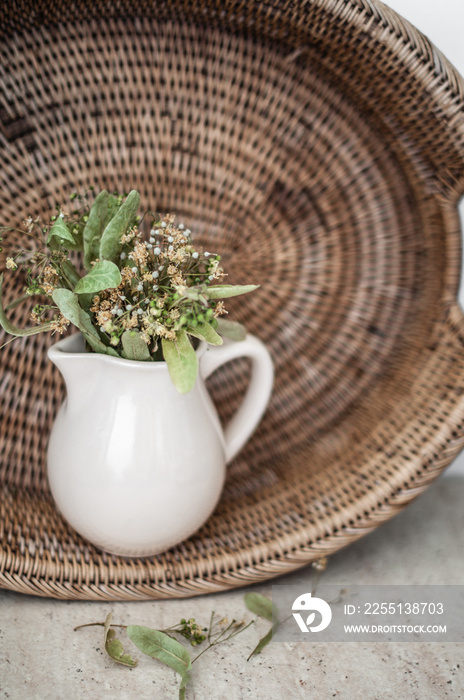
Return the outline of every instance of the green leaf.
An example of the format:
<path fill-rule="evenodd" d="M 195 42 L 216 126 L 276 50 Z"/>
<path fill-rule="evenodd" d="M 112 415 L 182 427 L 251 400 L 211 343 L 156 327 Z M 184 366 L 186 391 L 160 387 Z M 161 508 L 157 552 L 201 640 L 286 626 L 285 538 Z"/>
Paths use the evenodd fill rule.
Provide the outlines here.
<path fill-rule="evenodd" d="M 71 243 L 73 247 L 75 244 L 75 240 L 72 234 L 69 230 L 62 216 L 58 216 L 58 217 L 50 229 L 47 240 L 47 245 L 50 246 L 50 244 L 56 242 L 61 243 L 61 241 Z"/>
<path fill-rule="evenodd" d="M 276 610 L 271 600 L 260 594 L 256 593 L 247 593 L 244 597 L 245 604 L 250 611 L 263 618 L 272 622 L 273 616 L 276 617 Z"/>
<path fill-rule="evenodd" d="M 91 335 L 83 331 L 82 330 L 82 334 L 87 342 L 95 352 L 108 355 L 115 357 L 120 357 L 120 355 L 110 346 L 105 345 L 100 338 L 97 339 L 93 334 Z"/>
<path fill-rule="evenodd" d="M 79 294 L 79 303 L 81 307 L 84 311 L 89 312 L 90 308 L 93 304 L 94 294 Z"/>
<path fill-rule="evenodd" d="M 81 308 L 77 294 L 69 290 L 62 288 L 58 288 L 53 291 L 52 297 L 63 315 L 81 331 L 87 341 L 95 351 L 101 353 L 119 357 L 118 353 L 110 347 L 105 345 L 101 340 L 96 329 L 93 325 L 90 316 Z"/>
<path fill-rule="evenodd" d="M 48 322 L 26 329 L 21 329 L 13 325 L 8 319 L 3 308 L 2 298 L 3 274 L 0 274 L 0 324 L 5 331 L 11 335 L 18 337 L 31 336 L 42 332 L 46 332 L 52 330 L 52 322 Z"/>
<path fill-rule="evenodd" d="M 185 298 L 188 298 L 195 301 L 199 301 L 203 304 L 207 304 L 207 300 L 203 289 L 199 290 L 198 288 L 192 287 L 176 287 L 176 289 L 181 296 Z"/>
<path fill-rule="evenodd" d="M 60 263 L 60 271 L 64 279 L 69 285 L 70 288 L 73 289 L 80 279 L 80 275 L 78 273 L 76 269 L 70 260 L 65 260 Z"/>
<path fill-rule="evenodd" d="M 259 285 L 218 285 L 214 286 L 210 286 L 206 289 L 205 294 L 209 299 L 220 299 L 233 297 L 251 292 L 259 288 Z"/>
<path fill-rule="evenodd" d="M 185 331 L 178 331 L 175 342 L 164 338 L 162 340 L 162 349 L 164 358 L 167 363 L 169 372 L 172 380 L 179 392 L 183 394 L 189 392 L 193 387 L 195 383 L 198 371 L 198 358 L 189 340 Z"/>
<path fill-rule="evenodd" d="M 216 332 L 208 322 L 203 322 L 194 327 L 189 326 L 186 330 L 187 334 L 191 335 L 212 345 L 218 346 L 223 344 L 223 340 L 220 335 Z"/>
<path fill-rule="evenodd" d="M 245 340 L 247 333 L 246 328 L 241 324 L 237 322 L 225 319 L 219 318 L 217 320 L 218 325 L 217 328 L 218 333 L 225 337 L 235 341 L 241 341 Z"/>
<path fill-rule="evenodd" d="M 52 296 L 53 300 L 57 305 L 63 315 L 80 330 L 97 338 L 99 337 L 96 329 L 92 324 L 90 317 L 80 306 L 78 296 L 73 292 L 64 288 L 58 288 L 53 291 Z"/>
<path fill-rule="evenodd" d="M 42 296 L 39 294 L 31 294 L 25 293 L 8 304 L 6 305 L 5 310 L 6 311 L 11 310 L 17 307 L 34 296 Z"/>
<path fill-rule="evenodd" d="M 106 219 L 105 223 L 105 227 L 114 216 L 119 209 L 121 205 L 117 196 L 109 195 L 108 204 L 108 210 Z"/>
<path fill-rule="evenodd" d="M 114 288 L 118 286 L 121 282 L 121 274 L 119 269 L 116 264 L 108 260 L 103 260 L 96 263 L 88 274 L 81 278 L 74 288 L 75 294 L 94 294 L 102 290 Z"/>
<path fill-rule="evenodd" d="M 185 699 L 185 688 L 189 680 L 192 666 L 190 654 L 185 647 L 174 639 L 163 632 L 149 628 L 141 626 L 132 625 L 127 628 L 127 633 L 129 637 L 138 648 L 145 654 L 159 660 L 177 672 L 181 678 L 181 684 L 179 690 L 179 696 L 180 700 Z"/>
<path fill-rule="evenodd" d="M 261 652 L 264 647 L 272 640 L 273 635 L 277 630 L 279 624 L 277 620 L 277 609 L 271 600 L 260 594 L 256 593 L 249 593 L 244 596 L 245 604 L 250 611 L 259 616 L 271 622 L 274 620 L 274 623 L 271 628 L 265 636 L 261 638 L 254 650 L 252 651 L 247 660 L 248 660 L 253 656 Z"/>
<path fill-rule="evenodd" d="M 149 349 L 147 345 L 142 338 L 140 333 L 133 330 L 126 330 L 122 335 L 121 339 L 124 352 L 126 358 L 132 360 L 144 361 L 151 360 Z"/>
<path fill-rule="evenodd" d="M 125 666 L 134 667 L 137 665 L 137 660 L 134 660 L 129 654 L 125 654 L 121 641 L 117 638 L 114 630 L 110 628 L 112 620 L 112 613 L 110 612 L 105 620 L 104 631 L 104 643 L 107 654 L 116 662 Z"/>
<path fill-rule="evenodd" d="M 84 261 L 85 269 L 91 271 L 91 262 L 99 257 L 101 237 L 106 224 L 108 223 L 108 210 L 109 196 L 107 191 L 103 190 L 96 198 L 90 210 L 88 219 L 83 232 L 84 256 Z"/>
<path fill-rule="evenodd" d="M 257 645 L 253 650 L 247 659 L 248 662 L 251 657 L 260 653 L 264 647 L 268 645 L 272 639 L 274 631 L 276 630 L 276 627 L 272 627 L 265 636 L 261 638 Z"/>
<path fill-rule="evenodd" d="M 117 212 L 107 225 L 102 235 L 100 245 L 100 259 L 115 262 L 118 258 L 122 247 L 121 236 L 125 234 L 128 228 L 133 222 L 136 215 L 140 200 L 140 196 L 137 191 L 132 190 Z"/>

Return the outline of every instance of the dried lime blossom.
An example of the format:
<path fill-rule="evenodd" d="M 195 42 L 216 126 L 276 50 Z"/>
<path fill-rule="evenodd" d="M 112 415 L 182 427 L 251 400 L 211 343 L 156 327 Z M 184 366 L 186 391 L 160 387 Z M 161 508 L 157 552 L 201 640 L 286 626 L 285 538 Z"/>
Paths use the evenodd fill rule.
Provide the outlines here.
<path fill-rule="evenodd" d="M 16 270 L 18 266 L 17 265 L 15 261 L 10 257 L 9 256 L 6 260 L 6 268 L 12 270 Z"/>
<path fill-rule="evenodd" d="M 71 322 L 67 319 L 60 313 L 53 319 L 52 324 L 52 334 L 57 331 L 61 335 L 66 331 L 70 323 Z"/>
<path fill-rule="evenodd" d="M 219 284 L 225 277 L 220 255 L 194 248 L 190 231 L 181 223 L 176 225 L 173 213 L 154 219 L 149 234 L 145 236 L 140 228 L 140 218 L 137 214 L 140 198 L 135 190 L 125 196 L 102 191 L 90 207 L 84 194 L 81 208 L 69 212 L 61 208 L 46 225 L 31 217 L 25 220 L 23 234 L 33 242 L 33 249 L 20 251 L 7 259 L 6 266 L 9 270 L 25 269 L 27 282 L 24 297 L 14 302 L 13 307 L 29 296 L 40 295 L 48 299 L 48 303 L 35 306 L 30 316 L 36 327 L 24 330 L 14 327 L 7 317 L 0 301 L 0 323 L 6 331 L 15 336 L 30 335 L 43 331 L 63 333 L 71 322 L 78 327 L 85 339 L 89 350 L 136 361 L 166 361 L 173 380 L 180 392 L 190 391 L 195 381 L 198 365 L 191 337 L 216 345 L 222 344 L 222 334 L 240 339 L 245 330 L 238 324 L 219 318 L 227 312 L 222 299 L 253 291 L 257 287 Z M 71 251 L 82 252 L 82 263 L 76 267 L 70 256 Z M 0 296 L 3 281 L 0 275 Z"/>

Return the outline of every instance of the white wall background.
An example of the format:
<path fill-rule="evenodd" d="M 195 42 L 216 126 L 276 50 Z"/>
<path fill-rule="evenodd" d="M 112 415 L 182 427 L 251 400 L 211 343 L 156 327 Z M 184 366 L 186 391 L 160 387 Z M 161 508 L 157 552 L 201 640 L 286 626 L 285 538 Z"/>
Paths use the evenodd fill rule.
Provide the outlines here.
<path fill-rule="evenodd" d="M 399 14 L 413 24 L 434 43 L 458 70 L 464 77 L 464 0 L 384 0 L 384 3 L 393 9 Z M 444 474 L 460 474 L 464 477 L 464 450 Z M 459 299 L 464 309 L 464 268 L 463 266 Z M 464 222 L 464 201 L 461 201 L 460 212 L 462 225 Z"/>

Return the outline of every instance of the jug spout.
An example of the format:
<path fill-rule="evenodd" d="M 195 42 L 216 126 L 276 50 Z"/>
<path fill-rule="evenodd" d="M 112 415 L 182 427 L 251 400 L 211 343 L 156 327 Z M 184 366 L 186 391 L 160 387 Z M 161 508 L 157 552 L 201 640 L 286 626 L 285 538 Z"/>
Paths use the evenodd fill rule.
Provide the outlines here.
<path fill-rule="evenodd" d="M 93 385 L 95 377 L 99 367 L 99 355 L 95 353 L 90 353 L 86 352 L 83 337 L 79 334 L 75 334 L 48 349 L 48 355 L 49 358 L 61 372 L 66 384 L 68 399 L 68 403 L 75 405 L 88 398 L 88 388 Z"/>

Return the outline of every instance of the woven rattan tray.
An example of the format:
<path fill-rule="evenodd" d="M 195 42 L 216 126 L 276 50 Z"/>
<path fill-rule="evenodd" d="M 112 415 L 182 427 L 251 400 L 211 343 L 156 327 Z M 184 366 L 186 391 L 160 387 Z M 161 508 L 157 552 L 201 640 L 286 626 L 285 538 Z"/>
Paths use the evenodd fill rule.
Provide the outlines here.
<path fill-rule="evenodd" d="M 106 555 L 77 536 L 57 514 L 47 488 L 44 458 L 51 423 L 65 391 L 58 373 L 46 359 L 47 337 L 16 340 L 1 351 L 0 526 L 0 586 L 22 592 L 73 599 L 139 599 L 207 593 L 268 579 L 333 552 L 381 524 L 427 487 L 463 446 L 464 405 L 464 323 L 456 300 L 460 267 L 460 231 L 456 204 L 464 189 L 464 100 L 462 79 L 425 37 L 375 0 L 168 1 L 135 0 L 80 2 L 28 0 L 1 4 L 0 151 L 0 203 L 2 224 L 16 224 L 27 215 L 45 215 L 76 188 L 139 189 L 145 206 L 175 213 L 193 229 L 198 244 L 221 251 L 231 282 L 260 282 L 261 290 L 228 307 L 271 348 L 277 370 L 274 395 L 262 425 L 230 470 L 223 498 L 211 520 L 193 538 L 157 557 L 132 560 Z M 247 363 L 238 363 L 216 374 L 211 388 L 224 421 L 234 411 L 247 379 Z M 25 324 L 28 313 L 19 307 L 16 320 Z"/>

